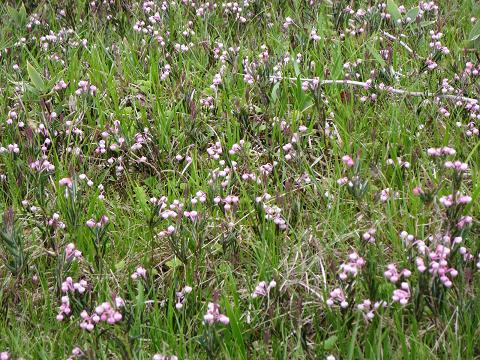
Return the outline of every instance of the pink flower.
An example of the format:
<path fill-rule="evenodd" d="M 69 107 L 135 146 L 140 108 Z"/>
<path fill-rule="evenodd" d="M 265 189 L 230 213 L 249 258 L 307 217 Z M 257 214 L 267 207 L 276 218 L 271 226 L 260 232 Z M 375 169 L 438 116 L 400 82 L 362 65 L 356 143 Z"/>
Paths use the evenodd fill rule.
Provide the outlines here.
<path fill-rule="evenodd" d="M 120 308 L 125 306 L 125 302 L 121 297 L 117 296 L 115 296 L 115 304 L 117 308 Z"/>
<path fill-rule="evenodd" d="M 401 271 L 399 273 L 395 265 L 395 264 L 388 264 L 387 269 L 384 273 L 384 275 L 390 282 L 395 283 L 399 281 L 402 277 L 407 278 L 411 276 L 411 271 L 407 269 L 404 269 Z"/>
<path fill-rule="evenodd" d="M 256 287 L 253 293 L 251 294 L 252 298 L 255 298 L 259 296 L 263 296 L 261 297 L 267 296 L 272 288 L 276 287 L 276 282 L 273 280 L 268 283 L 262 280 Z"/>
<path fill-rule="evenodd" d="M 75 249 L 75 245 L 72 243 L 68 243 L 65 249 L 65 256 L 68 261 L 74 260 L 80 258 L 82 255 L 81 251 Z"/>
<path fill-rule="evenodd" d="M 326 302 L 329 307 L 331 307 L 335 304 L 339 304 L 341 308 L 347 308 L 349 303 L 346 300 L 346 299 L 345 295 L 342 289 L 338 288 L 337 288 L 330 292 L 330 296 L 328 300 Z"/>
<path fill-rule="evenodd" d="M 375 238 L 374 236 L 376 232 L 376 230 L 372 228 L 373 229 L 370 229 L 362 235 L 363 240 L 369 243 L 375 243 Z"/>
<path fill-rule="evenodd" d="M 344 155 L 342 158 L 342 162 L 348 167 L 352 167 L 354 166 L 354 162 L 352 158 L 348 155 Z"/>
<path fill-rule="evenodd" d="M 182 309 L 186 299 L 186 295 L 190 293 L 193 289 L 189 286 L 185 286 L 181 291 L 176 293 L 176 309 L 178 310 Z"/>
<path fill-rule="evenodd" d="M 362 312 L 366 321 L 369 321 L 373 319 L 376 311 L 380 308 L 383 308 L 387 306 L 386 302 L 384 301 L 379 301 L 372 304 L 372 300 L 366 299 L 361 303 L 357 305 L 357 309 Z"/>
<path fill-rule="evenodd" d="M 71 314 L 71 311 L 70 304 L 68 296 L 62 296 L 61 300 L 61 304 L 59 308 L 59 312 L 56 318 L 58 321 L 62 321 L 65 317 Z"/>
<path fill-rule="evenodd" d="M 88 219 L 86 223 L 87 227 L 92 228 L 93 228 L 97 225 L 96 224 L 94 219 Z"/>
<path fill-rule="evenodd" d="M 60 186 L 64 186 L 71 187 L 73 183 L 71 178 L 63 178 L 59 180 L 59 184 Z"/>
<path fill-rule="evenodd" d="M 428 252 L 428 256 L 430 260 L 429 267 L 429 273 L 437 276 L 445 287 L 450 288 L 453 284 L 451 280 L 458 275 L 458 270 L 449 267 L 447 259 L 450 254 L 451 250 L 443 245 L 437 245 L 435 251 Z"/>
<path fill-rule="evenodd" d="M 424 194 L 424 193 L 421 187 L 415 187 L 412 191 L 415 196 L 419 196 Z"/>
<path fill-rule="evenodd" d="M 446 161 L 444 165 L 446 169 L 453 169 L 457 172 L 459 173 L 468 171 L 469 168 L 467 163 L 463 163 L 460 161 L 453 161 L 455 162 L 450 161 Z"/>
<path fill-rule="evenodd" d="M 131 276 L 132 279 L 135 280 L 139 278 L 140 277 L 142 277 L 146 279 L 146 273 L 147 275 L 146 269 L 145 269 L 142 267 L 137 267 L 137 268 L 133 274 Z"/>
<path fill-rule="evenodd" d="M 430 148 L 427 150 L 427 154 L 432 157 L 438 157 L 444 155 L 444 156 L 449 155 L 455 155 L 456 153 L 455 149 L 448 147 L 444 146 L 446 147 L 438 148 Z"/>
<path fill-rule="evenodd" d="M 178 360 L 178 357 L 174 355 L 168 356 L 169 355 L 156 354 L 153 356 L 153 360 Z"/>
<path fill-rule="evenodd" d="M 427 268 L 426 267 L 424 261 L 421 257 L 417 257 L 415 261 L 418 271 L 421 273 L 425 272 Z"/>
<path fill-rule="evenodd" d="M 74 347 L 72 350 L 71 355 L 66 359 L 68 360 L 72 360 L 76 358 L 81 358 L 85 355 L 83 351 L 78 347 Z"/>
<path fill-rule="evenodd" d="M 406 305 L 411 295 L 410 290 L 408 283 L 402 281 L 400 289 L 398 289 L 394 290 L 392 297 L 393 302 L 398 302 L 402 305 Z"/>
<path fill-rule="evenodd" d="M 356 277 L 356 276 L 358 272 L 365 264 L 365 260 L 361 257 L 355 252 L 354 252 L 349 255 L 349 261 L 340 265 L 340 268 L 341 272 L 339 276 L 341 280 L 346 280 L 349 276 L 352 277 Z"/>
<path fill-rule="evenodd" d="M 96 227 L 98 228 L 102 228 L 103 227 L 109 222 L 109 218 L 105 215 L 102 215 L 102 216 L 98 222 L 94 221 L 96 220 L 92 218 L 88 220 L 87 219 L 86 226 L 92 229 Z"/>
<path fill-rule="evenodd" d="M 83 279 L 78 282 L 74 283 L 72 278 L 71 277 L 67 277 L 65 281 L 62 284 L 61 289 L 63 293 L 67 293 L 70 292 L 74 293 L 75 291 L 79 293 L 79 294 L 83 294 L 86 290 L 88 286 L 88 285 L 87 281 Z"/>
<path fill-rule="evenodd" d="M 349 181 L 348 177 L 345 177 L 338 179 L 337 182 L 338 185 L 342 186 L 348 183 Z"/>
<path fill-rule="evenodd" d="M 459 229 L 463 229 L 465 227 L 469 225 L 473 222 L 473 218 L 472 217 L 467 215 L 468 216 L 462 216 L 459 220 L 457 224 L 457 226 Z"/>
<path fill-rule="evenodd" d="M 221 323 L 224 325 L 228 325 L 229 323 L 229 318 L 225 315 L 220 313 L 219 309 L 219 305 L 216 303 L 210 302 L 209 304 L 208 302 L 207 312 L 204 316 L 204 323 L 207 324 L 211 325 L 215 323 Z"/>
<path fill-rule="evenodd" d="M 118 310 L 118 306 L 113 306 L 108 302 L 104 302 L 95 308 L 95 311 L 90 315 L 84 310 L 80 315 L 83 320 L 80 325 L 81 328 L 88 331 L 92 331 L 94 329 L 95 325 L 101 322 L 105 322 L 112 325 L 122 320 L 123 316 Z M 122 304 L 123 299 L 120 303 Z"/>

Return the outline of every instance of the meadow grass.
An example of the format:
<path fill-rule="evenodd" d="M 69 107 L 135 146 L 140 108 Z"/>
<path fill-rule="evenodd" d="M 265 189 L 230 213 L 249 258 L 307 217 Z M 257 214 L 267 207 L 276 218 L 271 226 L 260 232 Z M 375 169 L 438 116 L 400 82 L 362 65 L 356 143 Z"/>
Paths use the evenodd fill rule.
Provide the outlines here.
<path fill-rule="evenodd" d="M 438 359 L 471 359 L 480 357 L 479 240 L 480 105 L 480 4 L 473 0 L 424 2 L 287 0 L 227 2 L 181 0 L 7 1 L 0 3 L 0 214 L 0 359 Z M 323 80 L 346 80 L 333 85 Z"/>

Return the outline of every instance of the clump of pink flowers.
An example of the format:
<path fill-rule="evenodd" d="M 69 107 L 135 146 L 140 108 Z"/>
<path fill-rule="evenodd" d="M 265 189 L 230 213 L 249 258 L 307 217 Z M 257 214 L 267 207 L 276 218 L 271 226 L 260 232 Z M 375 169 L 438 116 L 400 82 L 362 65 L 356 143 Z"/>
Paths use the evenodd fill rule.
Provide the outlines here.
<path fill-rule="evenodd" d="M 67 277 L 65 281 L 62 284 L 61 289 L 63 293 L 73 292 L 71 293 L 78 292 L 79 294 L 83 294 L 86 290 L 88 286 L 88 282 L 86 280 L 82 279 L 81 280 L 77 282 L 73 282 L 73 280 L 71 277 Z"/>
<path fill-rule="evenodd" d="M 341 271 L 339 276 L 341 280 L 345 280 L 350 277 L 356 277 L 356 274 L 357 276 L 359 270 L 365 265 L 365 260 L 361 257 L 355 252 L 353 252 L 349 255 L 348 260 L 349 261 L 340 265 L 340 271 Z"/>
<path fill-rule="evenodd" d="M 80 80 L 78 83 L 78 87 L 75 93 L 78 96 L 88 92 L 93 96 L 96 94 L 97 90 L 96 86 L 95 85 L 91 85 L 88 81 L 84 80 Z"/>
<path fill-rule="evenodd" d="M 53 88 L 54 91 L 59 91 L 63 89 L 66 89 L 67 88 L 67 84 L 62 78 Z"/>
<path fill-rule="evenodd" d="M 344 155 L 342 158 L 342 162 L 348 167 L 349 167 L 349 168 L 354 166 L 354 164 L 355 164 L 353 159 L 348 155 Z"/>
<path fill-rule="evenodd" d="M 470 203 L 472 200 L 471 196 L 467 195 L 463 195 L 459 193 L 458 192 L 455 196 L 452 194 L 446 196 L 442 196 L 439 200 L 441 204 L 447 208 L 451 207 L 453 205 L 464 205 Z"/>
<path fill-rule="evenodd" d="M 177 310 L 179 310 L 184 307 L 183 306 L 185 302 L 186 298 L 186 295 L 192 292 L 193 288 L 189 286 L 185 286 L 181 291 L 177 292 L 176 293 L 176 302 L 175 306 Z"/>
<path fill-rule="evenodd" d="M 402 305 L 406 305 L 408 302 L 410 298 L 411 294 L 409 284 L 406 282 L 402 282 L 399 289 L 394 290 L 392 297 L 393 302 L 398 302 Z"/>
<path fill-rule="evenodd" d="M 110 324 L 114 324 L 122 320 L 123 317 L 119 310 L 119 309 L 125 305 L 123 299 L 116 297 L 114 306 L 109 303 L 110 302 L 105 302 L 96 307 L 94 312 L 90 314 L 84 309 L 80 315 L 83 320 L 80 325 L 81 328 L 88 331 L 92 331 L 98 323 L 103 322 Z"/>
<path fill-rule="evenodd" d="M 219 160 L 220 156 L 223 152 L 222 147 L 220 142 L 216 142 L 216 143 L 207 148 L 207 152 L 210 157 L 215 160 Z"/>
<path fill-rule="evenodd" d="M 373 228 L 371 228 L 362 235 L 362 239 L 367 242 L 370 243 L 375 243 L 375 237 L 376 230 Z"/>
<path fill-rule="evenodd" d="M 433 275 L 437 275 L 442 283 L 445 287 L 449 288 L 453 285 L 451 279 L 455 278 L 458 274 L 457 270 L 449 267 L 447 259 L 450 254 L 451 250 L 443 245 L 439 244 L 434 251 L 430 251 L 428 255 L 430 260 L 429 267 L 429 273 Z"/>
<path fill-rule="evenodd" d="M 335 288 L 334 290 L 330 292 L 330 296 L 327 300 L 326 302 L 329 307 L 331 307 L 337 304 L 342 308 L 347 308 L 349 304 L 346 299 L 346 297 L 342 289 L 338 288 Z"/>
<path fill-rule="evenodd" d="M 178 360 L 178 357 L 174 355 L 169 356 L 167 355 L 160 354 L 156 354 L 153 356 L 153 360 Z"/>
<path fill-rule="evenodd" d="M 207 308 L 207 312 L 204 316 L 204 323 L 210 325 L 217 323 L 220 323 L 224 325 L 228 325 L 230 320 L 229 319 L 226 315 L 220 313 L 220 307 L 218 303 L 214 302 L 209 302 Z"/>
<path fill-rule="evenodd" d="M 69 316 L 71 313 L 70 301 L 68 296 L 62 296 L 61 300 L 61 304 L 59 308 L 59 312 L 56 317 L 56 318 L 58 321 L 62 321 L 65 317 L 65 316 Z"/>
<path fill-rule="evenodd" d="M 427 150 L 427 154 L 432 157 L 436 157 L 450 155 L 455 155 L 456 153 L 455 149 L 448 147 L 440 147 L 438 148 L 430 148 Z"/>
<path fill-rule="evenodd" d="M 469 167 L 467 163 L 463 163 L 463 162 L 456 160 L 458 161 L 446 161 L 444 165 L 446 169 L 452 169 L 459 173 L 468 171 Z"/>
<path fill-rule="evenodd" d="M 60 220 L 60 216 L 58 213 L 54 213 L 50 219 L 48 221 L 48 225 L 54 229 L 63 229 L 67 226 L 61 221 Z"/>
<path fill-rule="evenodd" d="M 387 303 L 384 301 L 378 301 L 372 304 L 372 300 L 366 299 L 361 303 L 357 305 L 357 309 L 363 313 L 364 317 L 367 321 L 369 321 L 373 319 L 375 315 L 375 313 L 378 309 L 383 308 L 387 306 Z"/>
<path fill-rule="evenodd" d="M 271 280 L 268 284 L 266 281 L 261 281 L 256 287 L 254 291 L 251 295 L 252 298 L 263 297 L 268 295 L 271 289 L 275 288 L 276 284 L 275 280 Z"/>
<path fill-rule="evenodd" d="M 407 278 L 411 276 L 411 271 L 407 269 L 404 269 L 400 271 L 398 271 L 396 265 L 394 264 L 389 264 L 388 266 L 387 264 L 387 269 L 384 273 L 385 278 L 391 282 L 392 283 L 396 283 L 402 278 Z"/>
<path fill-rule="evenodd" d="M 96 220 L 92 218 L 88 220 L 87 221 L 86 223 L 87 227 L 92 228 L 90 229 L 97 228 L 101 228 L 107 224 L 109 220 L 109 218 L 105 215 L 103 215 L 98 222 L 94 221 Z"/>
<path fill-rule="evenodd" d="M 140 278 L 144 278 L 145 280 L 147 272 L 145 268 L 141 267 L 137 267 L 135 271 L 132 273 L 131 278 L 132 280 L 136 280 Z"/>
<path fill-rule="evenodd" d="M 71 243 L 68 243 L 65 249 L 65 257 L 67 261 L 71 261 L 73 260 L 80 259 L 82 256 L 82 252 L 76 249 L 75 244 Z"/>

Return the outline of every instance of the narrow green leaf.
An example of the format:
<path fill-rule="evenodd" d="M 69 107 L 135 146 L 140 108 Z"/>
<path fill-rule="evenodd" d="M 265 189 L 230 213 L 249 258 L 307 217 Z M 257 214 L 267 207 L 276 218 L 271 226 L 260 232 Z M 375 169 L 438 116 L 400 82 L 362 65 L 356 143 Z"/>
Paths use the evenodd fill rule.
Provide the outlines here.
<path fill-rule="evenodd" d="M 24 4 L 23 2 L 18 11 L 18 21 L 21 26 L 24 26 L 27 20 L 27 12 Z"/>
<path fill-rule="evenodd" d="M 182 262 L 178 259 L 175 257 L 173 259 L 168 261 L 165 263 L 170 269 L 174 269 L 179 266 L 182 265 Z"/>
<path fill-rule="evenodd" d="M 148 207 L 147 196 L 144 190 L 141 186 L 136 186 L 134 189 L 135 195 L 138 202 L 141 207 L 141 208 L 145 215 L 149 214 L 148 213 Z"/>
<path fill-rule="evenodd" d="M 419 13 L 419 7 L 414 7 L 407 12 L 405 16 L 405 19 L 410 19 L 409 22 L 414 22 L 417 17 Z"/>
<path fill-rule="evenodd" d="M 326 351 L 332 350 L 336 343 L 338 339 L 338 336 L 334 335 L 328 338 L 323 342 L 323 346 L 324 350 L 328 350 Z"/>
<path fill-rule="evenodd" d="M 359 323 L 357 322 L 354 327 L 352 337 L 351 335 L 351 340 L 348 349 L 348 354 L 347 359 L 352 359 L 354 358 L 354 354 L 356 347 L 357 336 L 359 327 Z"/>
<path fill-rule="evenodd" d="M 402 16 L 398 7 L 394 1 L 392 0 L 387 0 L 387 10 L 388 12 L 391 16 L 395 23 L 397 23 L 398 20 L 402 18 Z"/>
<path fill-rule="evenodd" d="M 475 24 L 470 32 L 468 40 L 470 41 L 474 41 L 479 38 L 480 38 L 480 20 L 477 20 Z"/>
<path fill-rule="evenodd" d="M 272 89 L 271 98 L 273 103 L 275 103 L 276 102 L 278 98 L 277 93 L 280 85 L 280 81 L 276 82 L 278 83 L 275 83 Z"/>
<path fill-rule="evenodd" d="M 368 49 L 370 53 L 376 61 L 380 64 L 382 68 L 384 68 L 386 67 L 386 63 L 385 61 L 376 49 L 370 44 L 368 44 Z"/>
<path fill-rule="evenodd" d="M 134 320 L 134 324 L 132 326 L 131 330 L 132 336 L 139 336 L 141 333 L 142 320 L 142 316 L 145 306 L 145 290 L 142 281 L 137 281 L 137 294 L 135 298 Z"/>
<path fill-rule="evenodd" d="M 226 306 L 227 314 L 230 320 L 230 326 L 234 340 L 237 346 L 239 352 L 238 357 L 240 359 L 247 359 L 247 355 L 245 351 L 245 345 L 241 330 L 238 323 L 237 316 L 235 312 L 230 303 L 226 302 Z"/>
<path fill-rule="evenodd" d="M 115 265 L 115 270 L 117 271 L 121 270 L 125 267 L 126 263 L 125 265 L 125 260 L 122 260 L 118 262 Z"/>
<path fill-rule="evenodd" d="M 301 72 L 300 73 L 299 63 L 298 65 L 297 61 L 293 61 L 293 64 L 296 78 L 297 77 L 299 77 Z"/>
<path fill-rule="evenodd" d="M 46 87 L 45 83 L 42 77 L 38 71 L 27 61 L 27 71 L 31 82 L 35 89 L 42 92 L 45 91 Z"/>

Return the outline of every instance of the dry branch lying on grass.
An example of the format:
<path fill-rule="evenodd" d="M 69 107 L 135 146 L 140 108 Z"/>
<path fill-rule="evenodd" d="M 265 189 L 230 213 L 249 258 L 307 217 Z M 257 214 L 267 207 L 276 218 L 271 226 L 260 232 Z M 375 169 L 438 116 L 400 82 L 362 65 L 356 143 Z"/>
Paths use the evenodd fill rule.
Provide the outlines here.
<path fill-rule="evenodd" d="M 457 101 L 461 101 L 473 103 L 478 103 L 478 99 L 471 98 L 458 95 L 446 94 L 440 94 L 428 92 L 411 91 L 389 87 L 381 88 L 376 87 L 375 90 L 383 91 L 388 92 L 394 94 L 398 94 L 415 97 L 434 97 L 447 99 Z M 373 86 L 365 82 L 356 81 L 352 80 L 321 80 L 305 78 L 300 78 L 300 81 L 312 82 L 316 81 L 318 86 L 328 85 L 333 84 L 348 85 L 357 86 L 365 88 L 370 88 Z M 297 78 L 290 77 L 270 76 L 269 78 L 272 80 L 283 80 L 296 81 Z"/>
<path fill-rule="evenodd" d="M 413 50 L 404 42 L 400 40 L 396 37 L 392 35 L 385 31 L 383 31 L 383 35 L 391 40 L 396 41 L 398 41 L 400 45 L 406 49 L 409 53 L 414 54 Z"/>

